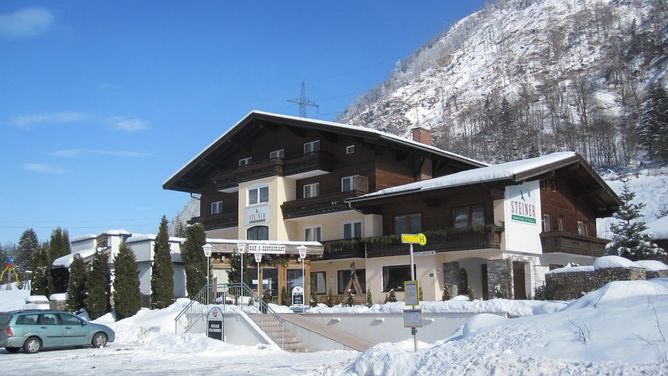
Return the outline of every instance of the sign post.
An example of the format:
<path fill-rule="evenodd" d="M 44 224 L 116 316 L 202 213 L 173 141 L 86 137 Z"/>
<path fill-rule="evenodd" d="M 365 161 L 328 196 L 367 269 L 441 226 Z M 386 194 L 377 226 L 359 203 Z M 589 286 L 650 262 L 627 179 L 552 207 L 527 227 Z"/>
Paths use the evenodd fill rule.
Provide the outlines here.
<path fill-rule="evenodd" d="M 411 307 L 413 308 L 404 310 L 404 327 L 411 327 L 411 333 L 414 338 L 414 351 L 417 352 L 418 345 L 417 340 L 417 328 L 422 326 L 422 312 L 420 307 L 416 308 L 419 304 L 419 286 L 415 276 L 413 244 L 418 244 L 422 246 L 426 245 L 427 241 L 426 236 L 422 233 L 418 234 L 401 234 L 402 243 L 409 244 L 410 260 L 411 281 L 404 282 L 406 300 L 405 304 L 413 306 Z"/>
<path fill-rule="evenodd" d="M 213 306 L 209 311 L 207 317 L 207 337 L 220 340 L 224 340 L 223 330 L 224 330 L 223 324 L 223 320 L 224 320 L 222 311 L 219 307 Z"/>

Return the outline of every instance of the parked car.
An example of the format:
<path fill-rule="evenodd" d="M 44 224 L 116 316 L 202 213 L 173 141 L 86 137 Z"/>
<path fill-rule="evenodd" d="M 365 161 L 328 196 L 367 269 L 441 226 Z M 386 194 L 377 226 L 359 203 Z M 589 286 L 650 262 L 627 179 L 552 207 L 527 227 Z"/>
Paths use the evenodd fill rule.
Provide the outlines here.
<path fill-rule="evenodd" d="M 103 347 L 115 340 L 115 334 L 112 329 L 104 325 L 92 323 L 72 314 L 56 310 L 33 310 L 21 310 L 6 312 L 0 312 L 0 347 L 4 347 L 9 353 L 16 353 L 22 348 L 27 353 L 35 353 L 43 349 L 73 347 L 84 346 Z"/>

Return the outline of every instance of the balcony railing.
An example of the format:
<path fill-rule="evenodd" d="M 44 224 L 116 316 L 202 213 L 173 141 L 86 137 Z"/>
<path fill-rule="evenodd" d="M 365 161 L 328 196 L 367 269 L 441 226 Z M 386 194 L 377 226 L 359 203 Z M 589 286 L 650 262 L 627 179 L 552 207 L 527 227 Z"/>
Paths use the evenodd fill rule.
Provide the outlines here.
<path fill-rule="evenodd" d="M 249 181 L 272 176 L 287 176 L 294 175 L 311 171 L 323 171 L 330 172 L 333 167 L 333 157 L 327 153 L 321 152 L 315 152 L 288 159 L 274 159 L 258 161 L 253 163 L 220 173 L 213 178 L 213 182 L 218 190 L 223 190 L 233 188 L 241 182 Z"/>
<path fill-rule="evenodd" d="M 365 243 L 357 239 L 344 240 L 340 240 L 324 241 L 322 242 L 324 249 L 322 260 L 328 260 L 348 258 L 364 258 Z"/>
<path fill-rule="evenodd" d="M 543 253 L 548 253 L 561 252 L 589 256 L 598 257 L 602 256 L 606 245 L 608 241 L 604 239 L 562 232 L 545 232 L 540 234 L 543 251 Z"/>
<path fill-rule="evenodd" d="M 208 230 L 221 228 L 236 227 L 238 224 L 238 213 L 234 212 L 235 213 L 227 213 L 219 214 L 208 216 L 194 217 L 188 221 L 189 224 L 200 223 Z"/>
<path fill-rule="evenodd" d="M 502 228 L 491 227 L 482 229 L 470 230 L 446 230 L 437 234 L 430 234 L 426 231 L 427 237 L 427 244 L 424 246 L 414 245 L 414 252 L 432 251 L 439 252 L 457 251 L 483 249 L 500 249 Z M 367 245 L 367 257 L 378 257 L 402 255 L 408 255 L 409 245 L 401 243 L 397 236 L 388 240 L 378 239 L 375 241 L 371 240 Z"/>
<path fill-rule="evenodd" d="M 284 219 L 296 218 L 333 212 L 346 210 L 350 209 L 344 200 L 350 198 L 360 196 L 367 193 L 367 191 L 351 190 L 353 191 L 340 192 L 318 196 L 318 197 L 288 201 L 281 205 Z"/>

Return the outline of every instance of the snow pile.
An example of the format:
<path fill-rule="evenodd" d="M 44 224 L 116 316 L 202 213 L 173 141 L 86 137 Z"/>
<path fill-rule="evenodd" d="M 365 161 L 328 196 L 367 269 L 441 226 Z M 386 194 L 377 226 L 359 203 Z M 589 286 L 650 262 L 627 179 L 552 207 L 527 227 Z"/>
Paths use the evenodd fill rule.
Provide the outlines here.
<path fill-rule="evenodd" d="M 555 269 L 548 272 L 549 273 L 560 273 L 579 272 L 590 272 L 594 270 L 594 267 L 589 265 L 583 266 L 573 266 L 569 264 L 561 268 Z"/>
<path fill-rule="evenodd" d="M 634 268 L 638 267 L 634 262 L 630 260 L 619 256 L 611 255 L 609 256 L 604 256 L 599 258 L 594 261 L 593 266 L 594 270 L 602 269 L 617 268 Z"/>
<path fill-rule="evenodd" d="M 668 270 L 668 265 L 667 265 L 660 261 L 656 260 L 638 260 L 640 261 L 635 261 L 634 264 L 639 267 L 643 268 L 649 271 L 659 271 Z"/>
<path fill-rule="evenodd" d="M 560 302 L 555 302 L 524 300 L 493 299 L 484 301 L 480 300 L 469 301 L 468 300 L 426 301 L 421 302 L 423 313 L 501 313 L 516 317 L 555 312 L 565 307 L 566 303 Z M 348 306 L 337 305 L 330 308 L 323 304 L 308 309 L 306 313 L 347 314 L 376 313 L 402 313 L 406 307 L 404 302 L 390 302 L 383 304 L 376 304 L 371 307 L 362 305 Z"/>
<path fill-rule="evenodd" d="M 427 348 L 421 347 L 417 353 L 396 344 L 379 344 L 361 355 L 338 374 L 343 375 L 377 374 L 392 375 L 462 375 L 514 374 L 531 375 L 562 374 L 593 375 L 610 374 L 668 374 L 668 364 L 665 359 L 668 352 L 668 344 L 662 333 L 668 331 L 668 315 L 662 314 L 668 311 L 668 279 L 667 280 L 614 282 L 574 302 L 566 309 L 552 314 L 509 319 L 478 315 L 472 318 L 459 335 Z"/>

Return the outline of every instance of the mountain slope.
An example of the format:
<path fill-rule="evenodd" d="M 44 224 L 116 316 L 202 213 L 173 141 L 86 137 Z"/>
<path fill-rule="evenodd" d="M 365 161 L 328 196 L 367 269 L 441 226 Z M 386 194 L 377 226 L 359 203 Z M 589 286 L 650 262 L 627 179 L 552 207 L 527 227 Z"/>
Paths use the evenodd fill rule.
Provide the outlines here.
<path fill-rule="evenodd" d="M 410 128 L 420 126 L 433 129 L 439 147 L 487 161 L 509 160 L 556 150 L 576 150 L 597 166 L 626 165 L 636 154 L 635 127 L 640 116 L 643 96 L 649 85 L 666 81 L 668 66 L 668 8 L 662 0 L 500 0 L 455 24 L 450 30 L 398 65 L 387 81 L 360 98 L 337 121 L 367 126 L 405 136 Z"/>

